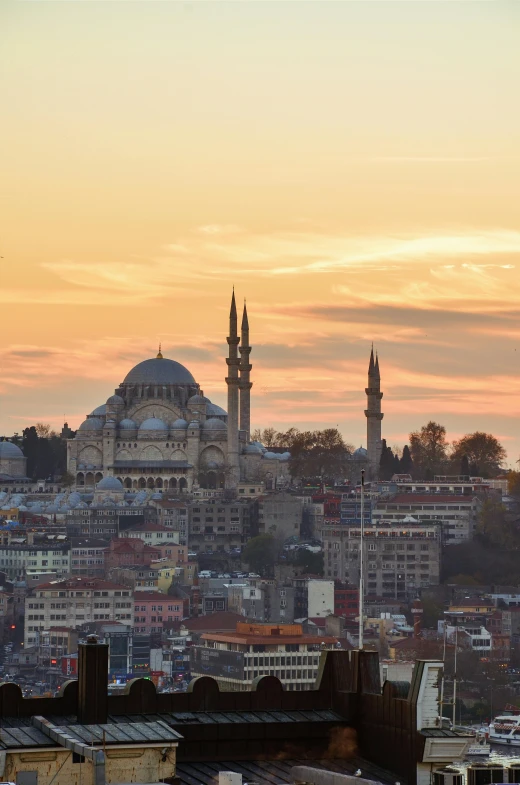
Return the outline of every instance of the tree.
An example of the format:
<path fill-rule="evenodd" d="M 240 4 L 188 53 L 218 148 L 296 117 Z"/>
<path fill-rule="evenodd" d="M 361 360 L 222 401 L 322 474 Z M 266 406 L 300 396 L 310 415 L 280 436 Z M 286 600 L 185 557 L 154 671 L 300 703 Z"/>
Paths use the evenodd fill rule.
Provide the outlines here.
<path fill-rule="evenodd" d="M 314 553 L 305 549 L 299 549 L 294 563 L 303 569 L 306 574 L 317 575 L 323 576 L 324 572 L 324 557 L 323 552 L 318 553 Z"/>
<path fill-rule="evenodd" d="M 459 474 L 463 476 L 467 476 L 470 475 L 470 467 L 468 457 L 467 455 L 463 455 L 460 462 L 459 473 Z"/>
<path fill-rule="evenodd" d="M 251 437 L 252 441 L 257 441 L 261 443 L 266 447 L 271 447 L 276 446 L 276 443 L 278 435 L 277 431 L 273 428 L 267 428 L 263 430 L 257 428 L 251 433 Z"/>
<path fill-rule="evenodd" d="M 410 451 L 414 466 L 414 473 L 417 479 L 432 479 L 435 474 L 443 474 L 447 466 L 447 450 L 446 431 L 445 427 L 433 421 L 430 421 L 418 431 L 410 433 Z"/>
<path fill-rule="evenodd" d="M 38 437 L 43 438 L 48 438 L 51 434 L 51 428 L 50 424 L 46 423 L 37 422 L 35 426 L 36 434 L 37 432 Z"/>
<path fill-rule="evenodd" d="M 514 471 L 510 471 L 508 474 L 508 493 L 516 498 L 520 498 L 520 472 Z"/>
<path fill-rule="evenodd" d="M 326 429 L 322 431 L 313 431 L 299 432 L 294 438 L 291 448 L 290 470 L 293 477 L 334 479 L 343 475 L 352 449 L 350 445 L 345 444 L 341 435 L 337 429 Z"/>
<path fill-rule="evenodd" d="M 61 481 L 61 485 L 62 483 L 63 487 L 68 488 L 75 484 L 75 478 L 70 472 L 66 471 L 62 474 Z"/>
<path fill-rule="evenodd" d="M 520 547 L 520 536 L 514 519 L 508 515 L 506 507 L 500 503 L 491 499 L 487 499 L 484 503 L 481 510 L 477 527 L 477 534 L 483 538 L 484 542 L 494 546 L 512 551 L 517 551 Z"/>
<path fill-rule="evenodd" d="M 247 563 L 252 570 L 262 575 L 273 572 L 278 550 L 278 544 L 275 538 L 269 534 L 262 534 L 249 540 L 242 552 L 242 560 Z"/>
<path fill-rule="evenodd" d="M 475 474 L 485 477 L 496 476 L 500 471 L 500 467 L 506 456 L 506 451 L 499 441 L 491 434 L 477 431 L 471 434 L 467 434 L 458 441 L 453 442 L 453 448 L 451 457 L 453 462 L 460 463 L 465 457 L 471 468 L 477 470 Z"/>
<path fill-rule="evenodd" d="M 382 447 L 379 471 L 379 476 L 381 480 L 390 480 L 395 472 L 395 457 L 391 448 L 387 446 L 386 440 L 382 439 Z"/>
<path fill-rule="evenodd" d="M 413 462 L 409 446 L 405 445 L 403 449 L 402 454 L 400 461 L 400 473 L 405 474 L 411 474 L 413 471 Z"/>

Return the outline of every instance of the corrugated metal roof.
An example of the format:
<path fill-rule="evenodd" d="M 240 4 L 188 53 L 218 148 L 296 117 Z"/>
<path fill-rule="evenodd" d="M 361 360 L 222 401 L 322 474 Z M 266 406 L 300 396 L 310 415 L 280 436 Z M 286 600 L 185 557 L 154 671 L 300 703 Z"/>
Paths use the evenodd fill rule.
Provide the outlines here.
<path fill-rule="evenodd" d="M 165 742 L 174 742 L 179 740 L 183 737 L 163 721 L 141 722 L 134 722 L 130 723 L 128 721 L 121 723 L 115 723 L 87 725 L 77 724 L 70 726 L 54 726 L 57 732 L 75 736 L 78 740 L 87 744 L 100 744 L 104 742 L 109 745 L 118 744 Z"/>
<path fill-rule="evenodd" d="M 189 724 L 205 725 L 209 724 L 254 723 L 287 723 L 310 722 L 336 722 L 341 723 L 345 721 L 342 716 L 330 710 L 286 711 L 256 711 L 199 712 L 176 712 L 160 714 L 160 718 L 169 725 L 178 726 Z M 159 715 L 137 715 L 130 716 L 126 715 L 119 717 L 113 715 L 109 718 L 111 722 L 129 721 L 149 721 L 159 717 Z"/>
<path fill-rule="evenodd" d="M 41 747 L 56 746 L 56 743 L 40 730 L 32 727 L 30 718 L 29 723 L 21 727 L 5 727 L 5 723 L 2 723 L 3 727 L 0 730 L 0 749 L 13 749 L 20 748 Z"/>

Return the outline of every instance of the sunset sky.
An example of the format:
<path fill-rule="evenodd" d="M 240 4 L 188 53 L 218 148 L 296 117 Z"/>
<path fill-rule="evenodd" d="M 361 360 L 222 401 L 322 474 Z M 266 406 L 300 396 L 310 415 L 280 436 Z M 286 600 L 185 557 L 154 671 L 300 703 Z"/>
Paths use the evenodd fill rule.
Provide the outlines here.
<path fill-rule="evenodd" d="M 160 340 L 165 355 L 186 364 L 211 400 L 225 406 L 227 312 L 233 284 L 239 301 L 247 298 L 253 349 L 252 426 L 319 428 L 337 425 L 349 443 L 365 444 L 364 391 L 371 342 L 379 350 L 383 392 L 383 433 L 390 445 L 405 443 L 408 433 L 432 418 L 446 425 L 450 441 L 476 429 L 492 432 L 503 441 L 512 467 L 520 456 L 520 8 L 519 2 L 297 2 L 153 2 L 20 2 L 4 0 L 0 7 L 0 388 L 0 434 L 10 435 L 39 420 L 61 427 L 64 416 L 74 428 L 113 391 L 136 362 L 155 355 Z"/>

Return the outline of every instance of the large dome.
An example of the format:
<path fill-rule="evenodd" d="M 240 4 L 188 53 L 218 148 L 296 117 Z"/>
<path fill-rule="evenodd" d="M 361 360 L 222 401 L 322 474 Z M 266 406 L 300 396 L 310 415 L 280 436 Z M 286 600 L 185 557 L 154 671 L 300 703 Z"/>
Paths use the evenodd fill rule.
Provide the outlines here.
<path fill-rule="evenodd" d="M 0 443 L 0 458 L 24 458 L 23 453 L 21 449 L 16 445 L 10 442 L 5 441 Z"/>
<path fill-rule="evenodd" d="M 196 383 L 194 378 L 187 368 L 175 361 L 165 358 L 159 357 L 146 360 L 138 364 L 129 372 L 124 381 L 125 384 L 167 384 L 191 385 Z"/>

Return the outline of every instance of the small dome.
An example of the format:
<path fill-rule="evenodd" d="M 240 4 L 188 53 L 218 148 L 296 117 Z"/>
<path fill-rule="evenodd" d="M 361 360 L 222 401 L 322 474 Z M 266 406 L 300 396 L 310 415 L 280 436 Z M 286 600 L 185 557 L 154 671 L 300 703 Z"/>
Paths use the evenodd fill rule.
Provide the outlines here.
<path fill-rule="evenodd" d="M 96 490 L 123 492 L 124 490 L 122 483 L 116 478 L 112 476 L 107 476 L 97 483 Z"/>
<path fill-rule="evenodd" d="M 190 422 L 188 427 L 192 429 L 198 429 L 200 428 L 200 424 L 198 420 L 193 420 Z"/>
<path fill-rule="evenodd" d="M 122 397 L 116 394 L 114 394 L 107 399 L 107 405 L 124 405 L 124 401 Z"/>
<path fill-rule="evenodd" d="M 280 461 L 289 461 L 291 457 L 291 456 L 290 452 L 284 452 L 279 456 Z"/>
<path fill-rule="evenodd" d="M 98 417 L 101 416 L 105 416 L 106 414 L 106 404 L 102 404 L 92 411 L 90 416 Z"/>
<path fill-rule="evenodd" d="M 266 449 L 262 443 L 258 441 L 252 441 L 251 444 L 256 446 L 260 448 L 263 453 L 264 451 L 265 453 Z"/>
<path fill-rule="evenodd" d="M 203 424 L 203 430 L 227 430 L 226 424 L 220 420 L 215 418 L 208 418 Z"/>
<path fill-rule="evenodd" d="M 273 460 L 271 459 L 277 460 L 280 458 L 280 454 L 274 453 L 270 451 L 266 451 L 263 455 L 264 459 Z"/>
<path fill-rule="evenodd" d="M 258 444 L 251 443 L 245 447 L 244 452 L 246 454 L 257 454 L 261 455 L 263 451 L 262 448 L 257 445 Z"/>
<path fill-rule="evenodd" d="M 120 430 L 137 430 L 138 426 L 136 422 L 128 418 L 124 418 L 126 419 L 121 420 L 118 426 Z"/>
<path fill-rule="evenodd" d="M 2 441 L 4 442 L 0 442 L 0 458 L 24 458 L 23 453 L 21 449 L 16 445 L 11 442 Z"/>
<path fill-rule="evenodd" d="M 354 451 L 353 456 L 355 458 L 365 458 L 369 455 L 368 454 L 367 450 L 361 446 L 359 448 Z"/>
<path fill-rule="evenodd" d="M 103 421 L 96 417 L 90 417 L 85 420 L 79 427 L 80 432 L 81 431 L 98 430 L 102 430 L 104 425 Z"/>
<path fill-rule="evenodd" d="M 162 494 L 157 492 L 153 494 L 152 493 L 151 500 L 162 500 Z"/>
<path fill-rule="evenodd" d="M 199 394 L 195 394 L 188 399 L 188 405 L 196 404 L 209 403 L 210 403 L 209 399 L 204 396 Z"/>
<path fill-rule="evenodd" d="M 213 403 L 208 403 L 206 409 L 207 415 L 212 417 L 215 416 L 227 416 L 227 412 L 221 407 Z"/>
<path fill-rule="evenodd" d="M 171 426 L 171 430 L 184 430 L 188 428 L 188 423 L 185 419 L 181 418 L 179 418 L 173 422 Z"/>
<path fill-rule="evenodd" d="M 117 506 L 115 500 L 109 497 L 108 497 L 103 501 L 103 507 L 108 508 L 114 508 Z"/>
<path fill-rule="evenodd" d="M 144 420 L 140 427 L 140 430 L 144 430 L 167 431 L 169 427 L 160 419 L 154 417 Z"/>
<path fill-rule="evenodd" d="M 46 513 L 57 513 L 58 511 L 58 507 L 56 504 L 52 504 L 52 503 L 48 505 L 45 510 Z"/>

